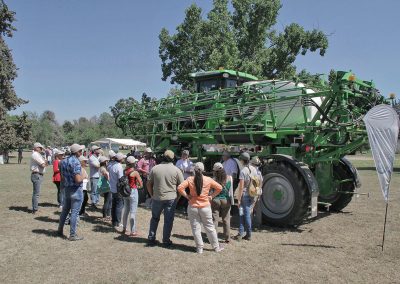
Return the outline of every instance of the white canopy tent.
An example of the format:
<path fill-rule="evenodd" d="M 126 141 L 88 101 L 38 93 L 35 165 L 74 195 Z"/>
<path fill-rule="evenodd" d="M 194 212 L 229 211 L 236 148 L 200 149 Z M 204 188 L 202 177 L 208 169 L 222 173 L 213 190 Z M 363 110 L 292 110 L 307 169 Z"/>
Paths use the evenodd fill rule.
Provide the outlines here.
<path fill-rule="evenodd" d="M 112 147 L 111 145 L 125 146 L 134 147 L 132 146 L 140 147 L 144 147 L 147 145 L 144 143 L 132 139 L 128 139 L 110 138 L 104 138 L 91 142 L 91 144 L 105 144 L 109 145 L 110 150 Z"/>

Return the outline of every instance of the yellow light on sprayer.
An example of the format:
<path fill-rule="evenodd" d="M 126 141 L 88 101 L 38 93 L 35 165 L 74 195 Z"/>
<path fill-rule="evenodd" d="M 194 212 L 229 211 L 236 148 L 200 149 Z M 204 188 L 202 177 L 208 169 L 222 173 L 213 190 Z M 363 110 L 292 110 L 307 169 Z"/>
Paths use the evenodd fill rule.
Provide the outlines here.
<path fill-rule="evenodd" d="M 390 93 L 389 96 L 390 99 L 395 99 L 396 97 L 397 96 L 393 93 Z"/>
<path fill-rule="evenodd" d="M 356 80 L 356 76 L 353 74 L 351 74 L 348 79 L 350 81 L 355 81 Z"/>

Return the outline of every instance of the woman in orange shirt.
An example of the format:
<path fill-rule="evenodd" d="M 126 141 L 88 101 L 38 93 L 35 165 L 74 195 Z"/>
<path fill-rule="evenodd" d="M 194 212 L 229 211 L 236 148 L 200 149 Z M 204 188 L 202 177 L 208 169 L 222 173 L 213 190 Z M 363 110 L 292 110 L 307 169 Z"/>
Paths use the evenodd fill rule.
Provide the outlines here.
<path fill-rule="evenodd" d="M 202 253 L 204 245 L 201 234 L 201 225 L 202 223 L 208 238 L 215 252 L 219 252 L 223 250 L 223 248 L 219 243 L 212 217 L 212 213 L 210 201 L 221 192 L 222 186 L 211 178 L 209 177 L 203 176 L 204 168 L 204 164 L 199 162 L 194 165 L 195 177 L 189 177 L 182 183 L 178 187 L 178 192 L 189 201 L 188 214 L 197 250 L 197 253 Z M 190 190 L 189 195 L 185 191 L 186 187 Z M 211 187 L 214 191 L 212 195 L 209 194 Z"/>

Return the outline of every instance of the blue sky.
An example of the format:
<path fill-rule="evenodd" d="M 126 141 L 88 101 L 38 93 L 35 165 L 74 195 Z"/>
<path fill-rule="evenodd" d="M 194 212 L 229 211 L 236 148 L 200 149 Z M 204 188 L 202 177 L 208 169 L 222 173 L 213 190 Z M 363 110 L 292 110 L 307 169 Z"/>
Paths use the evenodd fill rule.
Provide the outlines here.
<path fill-rule="evenodd" d="M 18 95 L 30 101 L 28 104 L 18 109 L 17 113 L 27 110 L 40 113 L 45 110 L 54 110 L 59 121 L 76 119 L 82 116 L 91 117 L 107 110 L 120 98 L 132 96 L 139 98 L 143 92 L 158 98 L 165 96 L 172 85 L 161 80 L 161 62 L 158 56 L 158 35 L 162 27 L 167 27 L 171 33 L 184 18 L 184 9 L 194 2 L 204 9 L 204 16 L 211 6 L 213 1 L 197 1 L 175 0 L 162 1 L 150 0 L 145 1 L 123 0 L 106 1 L 102 0 L 5 0 L 9 7 L 17 13 L 16 32 L 13 38 L 6 41 L 13 50 L 14 59 L 19 69 L 19 76 L 14 84 Z M 299 70 L 305 68 L 314 73 L 328 73 L 330 69 L 353 70 L 359 78 L 373 80 L 384 95 L 394 92 L 400 97 L 400 82 L 398 74 L 399 65 L 400 27 L 400 1 L 395 0 L 375 1 L 351 0 L 322 1 L 318 0 L 284 0 L 277 25 L 278 29 L 293 22 L 299 23 L 307 29 L 318 28 L 329 34 L 330 47 L 324 57 L 310 53 L 296 61 Z"/>

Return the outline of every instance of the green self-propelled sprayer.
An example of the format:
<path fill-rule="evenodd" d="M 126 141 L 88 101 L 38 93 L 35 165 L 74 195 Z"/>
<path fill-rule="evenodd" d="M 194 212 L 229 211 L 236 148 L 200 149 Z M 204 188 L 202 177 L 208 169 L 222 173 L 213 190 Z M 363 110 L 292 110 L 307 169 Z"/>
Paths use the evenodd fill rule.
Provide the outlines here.
<path fill-rule="evenodd" d="M 343 209 L 351 201 L 356 187 L 360 186 L 356 169 L 343 157 L 367 145 L 367 134 L 362 119 L 369 109 L 378 104 L 383 103 L 384 99 L 375 88 L 372 82 L 358 80 L 352 72 L 339 72 L 331 73 L 329 83 L 305 84 L 293 81 L 281 80 L 259 80 L 252 75 L 231 70 L 217 70 L 190 74 L 196 85 L 196 93 L 184 93 L 143 104 L 135 104 L 130 111 L 119 115 L 116 119 L 117 125 L 134 137 L 145 141 L 159 152 L 169 147 L 178 153 L 183 149 L 190 149 L 197 158 L 210 163 L 220 159 L 220 153 L 206 151 L 204 146 L 212 144 L 236 145 L 252 145 L 264 162 L 262 168 L 264 177 L 261 204 L 264 221 L 278 225 L 296 225 L 302 222 L 308 213 L 316 214 L 318 205 L 336 211 Z"/>

